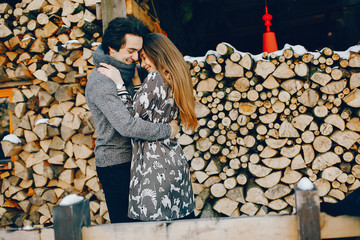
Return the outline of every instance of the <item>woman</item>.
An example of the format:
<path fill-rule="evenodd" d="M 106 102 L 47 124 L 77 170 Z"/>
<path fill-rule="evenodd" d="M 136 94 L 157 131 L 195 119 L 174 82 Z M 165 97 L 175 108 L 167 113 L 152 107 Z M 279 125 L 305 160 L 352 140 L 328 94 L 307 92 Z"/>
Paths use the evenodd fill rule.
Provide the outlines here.
<path fill-rule="evenodd" d="M 157 220 L 172 220 L 191 216 L 195 206 L 188 163 L 179 143 L 175 140 L 166 139 L 161 141 L 151 142 L 133 139 L 133 155 L 131 167 L 131 175 L 128 214 L 130 218 L 146 221 Z M 173 120 L 180 120 L 184 128 L 195 130 L 197 126 L 197 121 L 194 109 L 193 89 L 188 67 L 180 52 L 168 38 L 161 34 L 153 33 L 145 37 L 143 48 L 140 53 L 141 67 L 145 68 L 149 73 L 134 97 L 133 102 L 131 106 L 135 117 L 158 123 L 167 123 Z M 120 89 L 123 81 L 118 70 L 107 64 L 103 64 L 104 68 L 98 68 L 100 72 L 113 79 Z M 124 95 L 125 91 L 118 91 L 126 104 L 130 104 L 129 95 Z"/>

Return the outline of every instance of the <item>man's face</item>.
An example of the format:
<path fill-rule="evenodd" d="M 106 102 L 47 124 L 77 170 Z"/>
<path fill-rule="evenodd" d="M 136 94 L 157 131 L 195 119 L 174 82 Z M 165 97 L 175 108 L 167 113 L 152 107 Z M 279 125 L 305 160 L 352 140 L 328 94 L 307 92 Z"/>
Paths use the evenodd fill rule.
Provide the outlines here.
<path fill-rule="evenodd" d="M 109 55 L 119 61 L 127 64 L 131 64 L 137 61 L 139 56 L 138 57 L 139 52 L 141 49 L 143 44 L 143 40 L 142 37 L 131 34 L 126 34 L 125 37 L 125 44 L 118 50 L 120 51 L 115 51 L 113 48 L 109 47 Z"/>

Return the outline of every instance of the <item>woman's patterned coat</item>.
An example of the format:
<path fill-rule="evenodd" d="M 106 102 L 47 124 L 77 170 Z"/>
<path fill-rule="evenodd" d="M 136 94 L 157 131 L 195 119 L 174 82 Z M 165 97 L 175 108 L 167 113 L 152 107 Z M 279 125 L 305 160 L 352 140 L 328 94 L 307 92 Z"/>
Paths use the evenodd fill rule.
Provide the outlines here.
<path fill-rule="evenodd" d="M 195 208 L 194 197 L 190 177 L 189 167 L 185 156 L 179 143 L 175 140 L 166 139 L 153 142 L 138 140 L 133 140 L 133 154 L 131 166 L 131 174 L 128 217 L 144 221 L 163 220 L 170 220 L 184 217 L 192 212 Z M 168 123 L 172 120 L 179 120 L 179 116 L 178 109 L 175 104 L 170 86 L 164 80 L 159 72 L 152 72 L 147 77 L 133 99 L 133 108 L 135 117 L 157 123 Z M 125 100 L 125 96 L 122 97 L 128 105 L 131 102 Z"/>

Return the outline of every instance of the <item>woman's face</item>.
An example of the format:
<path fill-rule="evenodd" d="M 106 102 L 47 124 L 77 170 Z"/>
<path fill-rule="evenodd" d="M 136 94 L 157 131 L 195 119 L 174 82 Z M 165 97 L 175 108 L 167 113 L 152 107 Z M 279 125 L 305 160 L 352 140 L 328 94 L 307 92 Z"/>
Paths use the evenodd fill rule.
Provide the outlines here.
<path fill-rule="evenodd" d="M 151 58 L 148 58 L 144 50 L 142 50 L 140 51 L 141 67 L 146 69 L 149 73 L 152 72 L 157 71 L 157 68 L 156 68 L 154 63 L 149 59 Z"/>

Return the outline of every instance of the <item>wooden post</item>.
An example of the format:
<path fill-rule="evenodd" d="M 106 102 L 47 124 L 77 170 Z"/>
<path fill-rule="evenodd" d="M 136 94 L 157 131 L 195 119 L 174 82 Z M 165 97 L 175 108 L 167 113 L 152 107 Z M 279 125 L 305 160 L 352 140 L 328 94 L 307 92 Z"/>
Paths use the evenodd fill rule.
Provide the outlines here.
<path fill-rule="evenodd" d="M 82 240 L 81 231 L 82 226 L 90 226 L 90 216 L 89 199 L 84 199 L 79 202 L 72 205 L 64 206 L 58 205 L 53 208 L 55 237 L 55 240 Z"/>
<path fill-rule="evenodd" d="M 302 190 L 296 184 L 295 189 L 296 211 L 298 231 L 298 240 L 321 240 L 320 231 L 320 204 L 318 192 L 315 186 L 310 190 Z"/>
<path fill-rule="evenodd" d="M 9 88 L 1 89 L 3 84 L 4 83 L 0 83 L 0 98 L 8 98 L 9 102 L 12 102 L 13 97 L 12 92 L 13 92 L 13 88 Z M 12 113 L 9 108 L 9 113 L 8 111 L 9 117 L 9 132 L 11 133 L 13 132 L 13 128 Z M 12 162 L 13 162 L 17 159 L 15 159 L 15 155 L 13 155 L 10 157 Z M 0 147 L 2 147 L 1 145 L 0 143 Z M 1 138 L 0 140 L 2 140 Z"/>
<path fill-rule="evenodd" d="M 103 31 L 105 30 L 111 20 L 117 17 L 127 17 L 126 8 L 126 0 L 102 0 L 101 2 L 102 16 Z"/>

